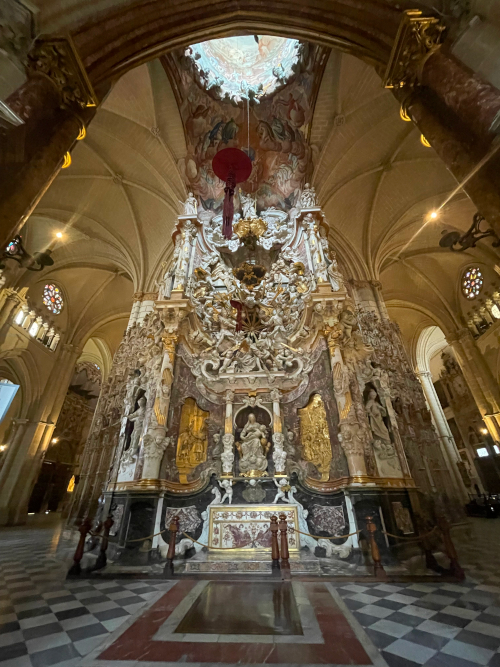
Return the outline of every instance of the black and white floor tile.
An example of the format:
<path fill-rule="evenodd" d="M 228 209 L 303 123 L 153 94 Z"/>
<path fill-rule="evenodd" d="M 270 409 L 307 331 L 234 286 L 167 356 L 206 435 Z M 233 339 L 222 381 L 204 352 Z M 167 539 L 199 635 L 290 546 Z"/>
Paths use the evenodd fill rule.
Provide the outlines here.
<path fill-rule="evenodd" d="M 161 592 L 169 590 L 173 583 L 169 581 L 91 580 L 65 580 L 68 554 L 58 545 L 61 529 L 58 523 L 46 524 L 0 530 L 0 667 L 71 667 L 79 665 L 84 657 L 98 646 L 125 621 Z M 472 535 L 458 545 L 462 563 L 469 576 L 464 584 L 436 583 L 358 583 L 336 584 L 337 591 L 383 656 L 389 667 L 476 667 L 481 666 L 500 667 L 500 572 L 498 565 L 500 546 L 500 521 L 473 520 Z"/>

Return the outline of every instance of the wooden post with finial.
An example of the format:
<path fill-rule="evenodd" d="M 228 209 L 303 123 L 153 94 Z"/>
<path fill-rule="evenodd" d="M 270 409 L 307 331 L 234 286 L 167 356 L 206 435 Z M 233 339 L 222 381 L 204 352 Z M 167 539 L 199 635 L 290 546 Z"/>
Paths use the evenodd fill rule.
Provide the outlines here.
<path fill-rule="evenodd" d="M 289 553 L 287 531 L 287 523 L 285 514 L 280 514 L 279 519 L 279 528 L 281 536 L 281 571 L 282 579 L 291 579 L 290 565 L 289 560 Z"/>
<path fill-rule="evenodd" d="M 371 555 L 374 566 L 374 574 L 377 579 L 385 580 L 387 579 L 387 575 L 381 561 L 379 548 L 375 538 L 375 534 L 377 531 L 377 527 L 373 520 L 374 516 L 370 515 L 366 517 L 366 527 L 368 532 Z"/>
<path fill-rule="evenodd" d="M 278 519 L 275 515 L 270 518 L 270 526 L 272 551 L 272 573 L 276 575 L 280 573 L 280 555 L 278 539 L 278 534 L 279 528 L 278 523 Z"/>
<path fill-rule="evenodd" d="M 169 538 L 169 545 L 167 554 L 167 558 L 164 569 L 164 576 L 168 578 L 174 576 L 174 567 L 173 562 L 175 555 L 176 537 L 179 530 L 179 516 L 174 516 L 171 521 L 169 528 L 170 535 Z"/>
<path fill-rule="evenodd" d="M 445 516 L 439 516 L 437 519 L 438 528 L 442 534 L 445 551 L 450 561 L 450 574 L 462 582 L 465 578 L 465 573 L 459 563 L 457 553 L 451 537 L 450 528 L 449 524 Z"/>
<path fill-rule="evenodd" d="M 68 573 L 67 577 L 79 576 L 81 572 L 81 567 L 80 562 L 83 556 L 84 552 L 85 540 L 87 535 L 91 529 L 91 523 L 90 519 L 87 515 L 83 520 L 81 524 L 78 529 L 80 533 L 79 541 L 73 558 L 73 564 Z"/>
<path fill-rule="evenodd" d="M 103 525 L 103 536 L 101 542 L 100 552 L 93 569 L 97 570 L 101 569 L 105 567 L 107 563 L 107 557 L 106 552 L 108 547 L 109 539 L 109 533 L 114 521 L 110 514 Z"/>

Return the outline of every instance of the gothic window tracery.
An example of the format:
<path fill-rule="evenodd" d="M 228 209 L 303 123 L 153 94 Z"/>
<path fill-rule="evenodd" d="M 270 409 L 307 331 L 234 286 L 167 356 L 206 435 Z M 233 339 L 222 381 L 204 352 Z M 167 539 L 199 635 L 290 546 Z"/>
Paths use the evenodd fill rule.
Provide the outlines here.
<path fill-rule="evenodd" d="M 61 313 L 64 303 L 60 288 L 54 284 L 50 283 L 45 285 L 43 292 L 43 303 L 53 314 L 57 315 Z"/>
<path fill-rule="evenodd" d="M 469 267 L 464 272 L 462 280 L 462 291 L 464 296 L 468 299 L 474 299 L 480 294 L 483 284 L 483 278 L 479 267 Z"/>

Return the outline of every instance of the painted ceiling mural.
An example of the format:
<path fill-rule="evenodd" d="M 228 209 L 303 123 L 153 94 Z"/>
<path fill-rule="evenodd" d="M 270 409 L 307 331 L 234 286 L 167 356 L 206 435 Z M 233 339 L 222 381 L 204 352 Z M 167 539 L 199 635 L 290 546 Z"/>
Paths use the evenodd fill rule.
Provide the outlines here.
<path fill-rule="evenodd" d="M 286 209 L 293 207 L 310 168 L 312 152 L 308 142 L 315 101 L 328 52 L 323 48 L 282 38 L 265 36 L 251 36 L 210 41 L 168 54 L 162 60 L 174 88 L 186 134 L 187 154 L 178 164 L 188 189 L 197 196 L 203 209 L 221 212 L 225 185 L 213 173 L 211 163 L 216 153 L 223 148 L 236 147 L 248 152 L 253 164 L 252 175 L 242 186 L 244 193 L 256 195 L 259 211 L 272 206 Z"/>

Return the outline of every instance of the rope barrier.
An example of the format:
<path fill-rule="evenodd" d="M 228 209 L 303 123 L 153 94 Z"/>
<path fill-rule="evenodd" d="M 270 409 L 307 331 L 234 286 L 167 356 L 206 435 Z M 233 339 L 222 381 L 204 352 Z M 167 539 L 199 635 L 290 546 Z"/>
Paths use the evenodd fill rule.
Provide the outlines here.
<path fill-rule="evenodd" d="M 322 536 L 317 536 L 306 533 L 290 525 L 288 526 L 288 530 L 297 532 L 303 535 L 309 536 L 315 539 L 324 539 L 328 540 L 343 539 L 360 533 L 363 531 L 359 530 L 352 533 L 345 535 L 328 537 Z"/>
<path fill-rule="evenodd" d="M 211 546 L 204 544 L 200 542 L 183 531 L 181 531 L 184 536 L 190 540 L 200 545 L 209 549 L 224 550 L 233 550 L 245 548 L 245 547 L 251 545 L 249 544 L 254 544 L 254 540 L 252 540 L 246 544 L 241 546 L 235 547 L 219 547 Z M 268 528 L 263 535 L 270 531 Z"/>
<path fill-rule="evenodd" d="M 420 541 L 424 539 L 434 533 L 438 528 L 436 525 L 432 530 L 427 533 L 426 534 L 413 537 L 408 537 L 395 535 L 387 532 L 385 531 L 380 531 L 385 535 L 396 539 L 400 539 L 416 541 Z"/>
<path fill-rule="evenodd" d="M 125 543 L 130 543 L 143 541 L 154 538 L 155 537 L 169 531 L 167 528 L 163 530 L 149 536 L 128 540 L 127 539 Z M 100 538 L 101 540 L 104 536 L 100 534 L 91 532 L 87 533 L 93 537 Z"/>

